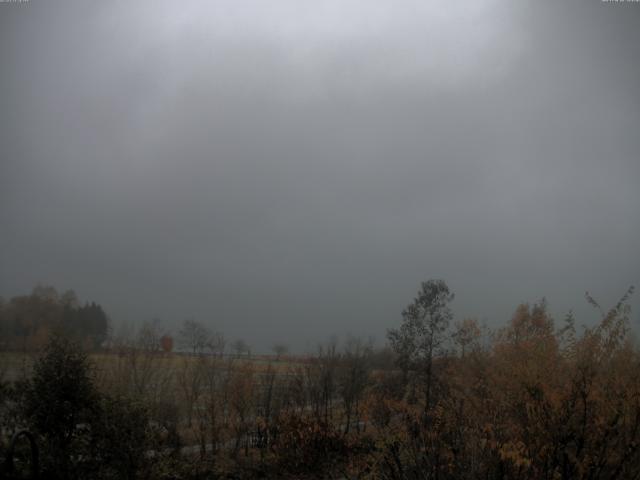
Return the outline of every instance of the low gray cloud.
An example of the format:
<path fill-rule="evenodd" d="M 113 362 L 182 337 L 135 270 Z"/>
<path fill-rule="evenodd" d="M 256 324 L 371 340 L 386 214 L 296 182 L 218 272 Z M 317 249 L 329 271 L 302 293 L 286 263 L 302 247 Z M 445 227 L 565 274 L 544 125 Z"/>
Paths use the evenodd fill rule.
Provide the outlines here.
<path fill-rule="evenodd" d="M 483 318 L 495 326 L 505 321 L 518 303 L 546 296 L 558 317 L 573 307 L 587 323 L 593 317 L 582 298 L 587 289 L 608 305 L 639 279 L 640 203 L 640 136 L 639 5 L 595 2 L 459 2 L 313 1 L 51 2 L 34 1 L 0 5 L 0 112 L 0 293 L 6 297 L 27 291 L 39 281 L 77 290 L 81 298 L 100 301 L 115 321 L 138 321 L 156 316 L 173 326 L 186 317 L 196 317 L 234 338 L 242 337 L 261 350 L 282 339 L 299 349 L 336 333 L 374 335 L 381 341 L 424 279 L 444 277 L 456 293 L 455 314 Z"/>

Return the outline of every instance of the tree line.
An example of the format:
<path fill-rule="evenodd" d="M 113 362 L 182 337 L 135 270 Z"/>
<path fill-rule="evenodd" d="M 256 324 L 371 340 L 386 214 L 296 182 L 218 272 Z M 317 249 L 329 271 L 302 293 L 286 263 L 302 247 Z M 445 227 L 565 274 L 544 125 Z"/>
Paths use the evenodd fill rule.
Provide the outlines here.
<path fill-rule="evenodd" d="M 107 338 L 109 323 L 108 318 L 102 307 L 94 302 L 82 304 L 81 305 L 73 289 L 60 293 L 53 287 L 38 285 L 30 294 L 17 296 L 5 301 L 0 297 L 0 347 L 6 350 L 19 350 L 36 351 L 42 349 L 52 334 L 57 334 L 78 342 L 86 349 L 98 349 Z"/>
<path fill-rule="evenodd" d="M 388 331 L 388 348 L 375 350 L 370 342 L 355 338 L 324 343 L 313 356 L 259 362 L 243 356 L 223 356 L 226 346 L 223 336 L 192 320 L 185 322 L 177 338 L 191 355 L 170 354 L 161 348 L 161 331 L 152 323 L 144 324 L 134 336 L 112 342 L 109 354 L 87 356 L 78 345 L 54 336 L 29 375 L 17 382 L 1 382 L 0 414 L 4 435 L 0 448 L 6 448 L 9 434 L 24 427 L 35 433 L 43 450 L 42 467 L 50 478 L 301 478 L 440 479 L 628 479 L 640 477 L 640 355 L 629 326 L 631 287 L 611 309 L 604 309 L 588 294 L 587 299 L 602 315 L 598 324 L 580 328 L 571 314 L 558 323 L 551 318 L 545 301 L 517 306 L 511 319 L 501 328 L 491 330 L 472 319 L 455 320 L 449 307 L 455 297 L 443 280 L 423 282 L 416 296 L 403 311 L 399 323 Z"/>

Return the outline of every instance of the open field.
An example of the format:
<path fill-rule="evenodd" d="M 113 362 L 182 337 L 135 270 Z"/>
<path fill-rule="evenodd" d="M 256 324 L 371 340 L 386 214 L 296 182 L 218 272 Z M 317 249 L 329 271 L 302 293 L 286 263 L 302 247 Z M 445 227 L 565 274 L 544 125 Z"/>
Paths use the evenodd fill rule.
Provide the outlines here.
<path fill-rule="evenodd" d="M 232 362 L 238 365 L 244 364 L 251 365 L 253 370 L 258 373 L 271 369 L 284 374 L 291 369 L 299 367 L 311 361 L 308 356 L 284 356 L 279 359 L 274 355 L 252 355 L 254 356 L 229 354 L 215 357 L 220 363 Z M 0 379 L 10 382 L 29 377 L 34 363 L 41 354 L 37 352 L 6 352 L 0 352 Z M 165 353 L 155 352 L 149 356 L 156 367 L 166 371 L 173 372 L 188 365 L 197 363 L 204 356 L 185 353 Z M 113 352 L 94 352 L 88 354 L 88 359 L 95 368 L 98 376 L 117 367 L 126 355 Z"/>

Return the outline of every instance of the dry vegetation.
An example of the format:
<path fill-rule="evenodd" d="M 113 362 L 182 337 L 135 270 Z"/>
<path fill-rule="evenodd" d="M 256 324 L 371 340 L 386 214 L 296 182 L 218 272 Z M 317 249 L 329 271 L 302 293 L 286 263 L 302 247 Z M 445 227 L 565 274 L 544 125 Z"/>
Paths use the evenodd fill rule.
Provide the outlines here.
<path fill-rule="evenodd" d="M 26 427 L 38 433 L 50 474 L 70 478 L 215 478 L 219 477 L 437 479 L 503 478 L 508 479 L 631 479 L 640 477 L 640 355 L 630 336 L 628 298 L 632 289 L 591 328 L 577 329 L 571 315 L 559 326 L 548 315 L 545 303 L 519 306 L 507 326 L 491 332 L 471 319 L 453 323 L 448 305 L 452 298 L 444 282 L 425 282 L 415 301 L 405 309 L 400 327 L 389 332 L 390 350 L 376 351 L 366 342 L 355 339 L 320 347 L 316 355 L 306 358 L 254 358 L 224 354 L 222 338 L 208 332 L 184 354 L 168 353 L 160 349 L 159 333 L 147 324 L 134 339 L 111 343 L 109 350 L 85 357 L 87 370 L 78 367 L 77 379 L 90 379 L 83 387 L 100 406 L 79 404 L 76 418 L 65 426 L 71 441 L 62 450 L 50 451 L 57 434 L 42 425 L 59 400 L 49 388 L 50 382 L 56 365 L 67 370 L 65 356 L 80 354 L 67 345 L 57 360 L 51 347 L 35 365 L 35 373 L 19 382 L 21 374 L 31 370 L 20 353 L 2 354 L 5 373 L 1 411 L 6 438 L 15 429 Z M 45 412 L 33 400 L 37 395 L 49 395 Z M 85 465 L 94 454 L 99 465 Z M 100 454 L 90 449 L 93 444 L 101 445 Z M 185 328 L 205 328 L 195 323 Z"/>

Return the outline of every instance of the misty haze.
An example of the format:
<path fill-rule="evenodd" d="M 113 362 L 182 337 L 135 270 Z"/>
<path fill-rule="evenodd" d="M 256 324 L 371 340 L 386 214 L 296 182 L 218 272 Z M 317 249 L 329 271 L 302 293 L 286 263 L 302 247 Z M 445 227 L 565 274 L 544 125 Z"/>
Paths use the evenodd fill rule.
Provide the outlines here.
<path fill-rule="evenodd" d="M 116 0 L 104 3 L 75 0 L 0 0 L 0 478 L 141 478 L 628 479 L 640 477 L 640 299 L 634 288 L 640 281 L 640 3 L 632 1 L 378 0 Z"/>

